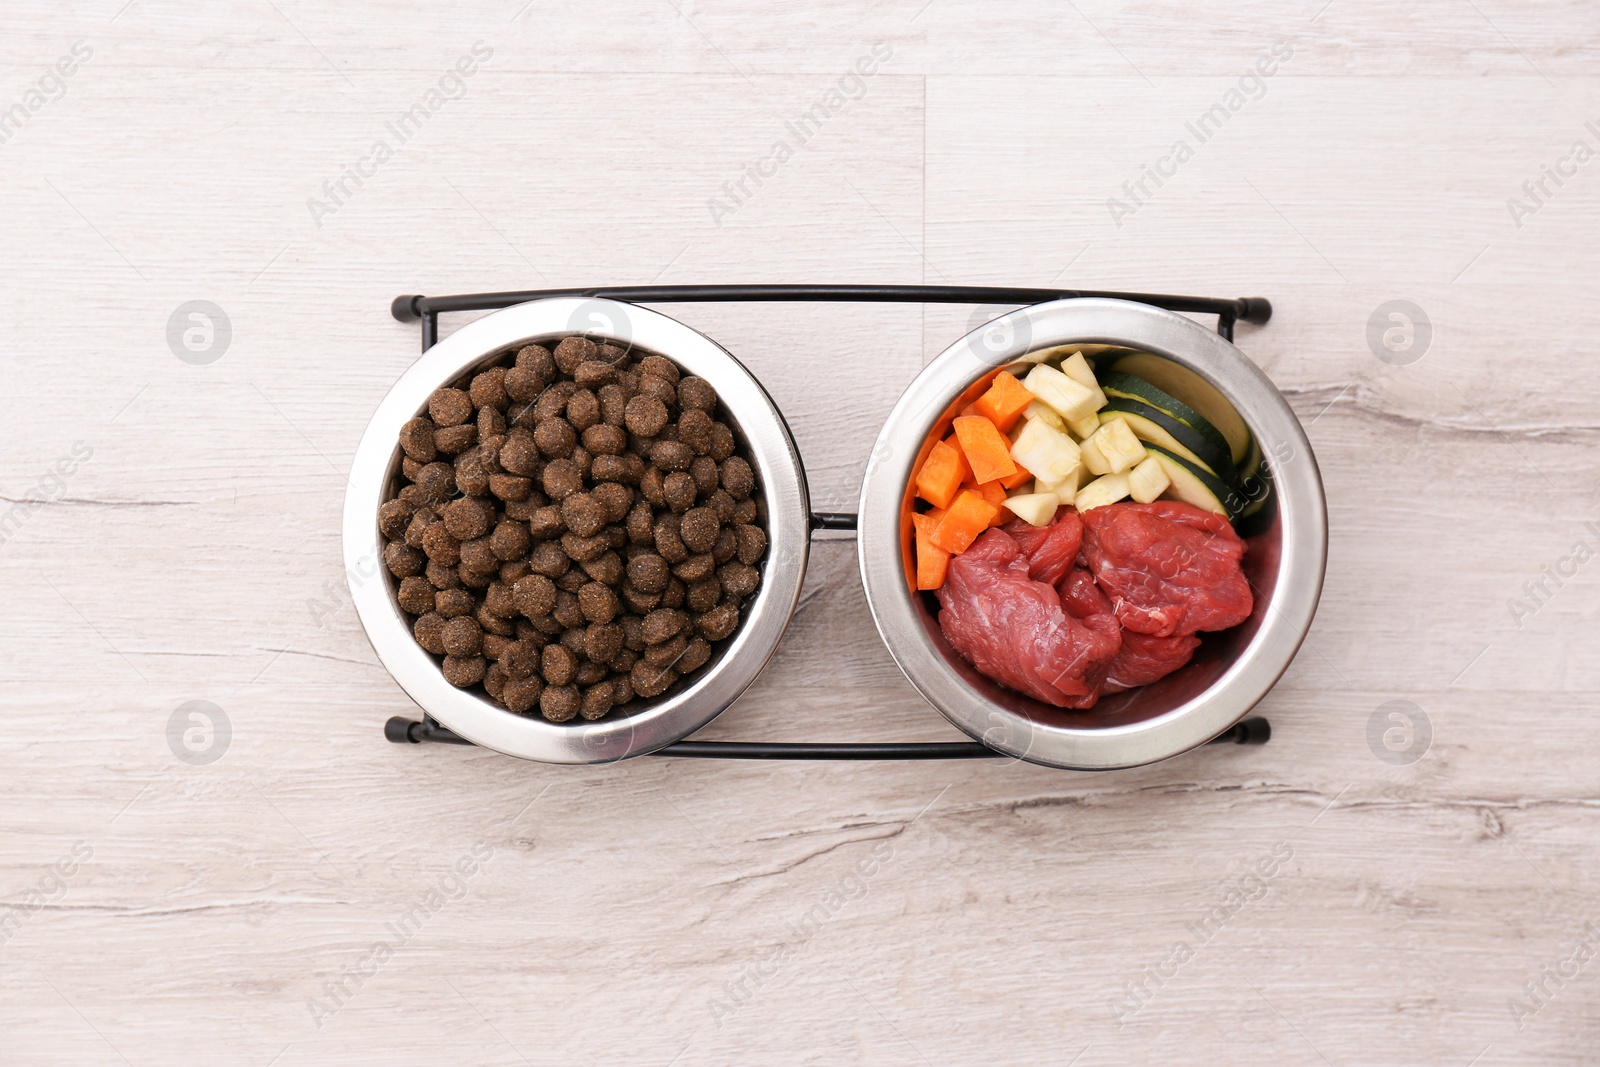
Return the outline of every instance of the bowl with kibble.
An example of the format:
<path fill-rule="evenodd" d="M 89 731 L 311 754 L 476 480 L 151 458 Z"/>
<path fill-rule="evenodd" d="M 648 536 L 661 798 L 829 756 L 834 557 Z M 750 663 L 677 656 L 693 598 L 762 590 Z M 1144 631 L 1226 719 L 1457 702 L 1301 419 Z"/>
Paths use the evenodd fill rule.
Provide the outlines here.
<path fill-rule="evenodd" d="M 952 344 L 919 374 L 890 413 L 864 478 L 859 515 L 859 560 L 867 599 L 882 638 L 911 683 L 956 726 L 1002 754 L 1049 766 L 1093 771 L 1150 764 L 1200 746 L 1237 724 L 1279 680 L 1307 635 L 1319 598 L 1327 553 L 1326 504 L 1312 449 L 1291 407 L 1266 375 L 1225 337 L 1180 314 L 1124 299 L 1082 298 L 1047 302 L 1008 314 Z"/>
<path fill-rule="evenodd" d="M 658 312 L 614 301 L 559 298 L 518 304 L 471 322 L 433 346 L 403 374 L 379 405 L 357 449 L 344 516 L 344 552 L 352 595 L 365 631 L 383 664 L 424 712 L 469 741 L 517 757 L 556 763 L 603 763 L 652 752 L 694 733 L 739 698 L 771 657 L 797 604 L 808 553 L 810 516 L 803 469 L 789 429 L 761 385 L 731 354 L 702 334 Z"/>

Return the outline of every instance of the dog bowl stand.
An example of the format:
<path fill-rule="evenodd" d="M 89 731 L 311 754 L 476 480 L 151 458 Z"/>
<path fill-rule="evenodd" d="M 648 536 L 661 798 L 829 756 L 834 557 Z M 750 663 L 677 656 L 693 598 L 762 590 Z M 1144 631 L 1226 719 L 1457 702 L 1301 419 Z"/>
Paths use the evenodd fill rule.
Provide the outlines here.
<path fill-rule="evenodd" d="M 1216 332 L 1231 342 L 1236 321 L 1264 324 L 1271 316 L 1271 304 L 1264 298 L 1227 299 L 1050 288 L 902 285 L 650 285 L 552 289 L 441 296 L 401 295 L 393 300 L 390 313 L 400 322 L 420 322 L 421 348 L 425 352 L 438 341 L 438 316 L 444 313 L 497 310 L 521 303 L 548 298 L 601 298 L 637 304 L 728 302 L 850 302 L 937 303 L 1026 306 L 1055 300 L 1095 297 L 1133 301 L 1181 313 L 1217 315 Z M 723 742 L 681 740 L 650 754 L 657 756 L 783 760 L 883 760 L 1009 758 L 980 742 L 820 743 Z M 424 713 L 421 722 L 396 715 L 385 723 L 385 739 L 398 744 L 441 743 L 463 745 L 473 744 Z M 1270 740 L 1270 723 L 1263 717 L 1243 719 L 1207 743 L 1260 745 Z M 855 531 L 858 517 L 850 513 L 812 513 L 812 532 L 823 530 Z"/>

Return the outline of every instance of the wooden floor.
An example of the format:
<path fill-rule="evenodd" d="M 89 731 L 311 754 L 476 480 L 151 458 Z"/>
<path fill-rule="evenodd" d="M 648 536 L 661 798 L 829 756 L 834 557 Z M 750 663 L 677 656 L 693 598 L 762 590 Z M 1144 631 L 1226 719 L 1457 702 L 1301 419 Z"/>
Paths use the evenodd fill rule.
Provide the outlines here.
<path fill-rule="evenodd" d="M 9 1064 L 1271 1064 L 1591 1064 L 1600 1058 L 1600 700 L 1600 451 L 1600 251 L 1600 22 L 1593 2 L 1042 3 L 1027 17 L 977 0 L 409 4 L 17 2 L 0 12 L 0 225 L 3 392 L 0 852 L 0 1061 Z M 1136 771 L 1085 775 L 1010 763 L 777 765 L 641 759 L 599 769 L 543 766 L 472 749 L 388 745 L 383 720 L 416 710 L 376 661 L 345 594 L 339 533 L 346 469 L 373 407 L 417 352 L 417 331 L 388 317 L 394 295 L 651 282 L 1011 283 L 1271 298 L 1274 319 L 1237 337 L 1301 414 L 1326 480 L 1332 541 L 1322 608 L 1300 657 L 1260 709 L 1275 729 L 1267 748 L 1212 748 Z M 970 308 L 725 305 L 675 309 L 749 363 L 790 418 L 819 509 L 850 509 L 876 431 L 912 375 L 974 320 Z M 790 636 L 753 691 L 699 736 L 775 740 L 957 740 L 894 668 L 866 614 L 851 540 L 819 544 Z"/>

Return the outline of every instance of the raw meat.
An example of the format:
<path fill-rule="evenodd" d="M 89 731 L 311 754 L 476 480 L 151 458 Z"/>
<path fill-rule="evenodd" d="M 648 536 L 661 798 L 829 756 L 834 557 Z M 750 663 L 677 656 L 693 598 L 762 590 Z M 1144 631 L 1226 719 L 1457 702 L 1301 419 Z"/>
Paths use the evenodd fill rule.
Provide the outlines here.
<path fill-rule="evenodd" d="M 1113 615 L 1097 612 L 1080 621 L 1064 610 L 1061 594 L 1050 584 L 1030 578 L 1031 561 L 1007 529 L 995 528 L 984 533 L 965 552 L 951 560 L 945 583 L 938 591 L 941 630 L 954 649 L 986 677 L 1056 707 L 1091 708 L 1098 699 L 1110 664 L 1121 644 L 1121 629 Z M 1064 572 L 1073 557 L 1057 562 L 1061 545 L 1048 535 L 1032 540 L 1041 573 Z"/>
<path fill-rule="evenodd" d="M 1165 637 L 1147 635 L 1124 628 L 1122 635 L 1122 644 L 1107 673 L 1105 691 L 1109 693 L 1149 684 L 1158 680 L 1187 664 L 1200 644 L 1200 638 L 1192 634 L 1176 634 Z"/>
<path fill-rule="evenodd" d="M 1070 507 L 1064 506 L 1058 509 L 1050 524 L 1044 527 L 1036 527 L 1020 519 L 1010 522 L 1001 528 L 1016 541 L 1019 551 L 1029 559 L 1029 577 L 1036 581 L 1056 586 L 1072 565 L 1080 550 L 1082 534 L 1082 524 L 1077 512 Z"/>
<path fill-rule="evenodd" d="M 1253 606 L 1251 591 L 1239 565 L 1245 547 L 1226 518 L 1181 502 L 1159 500 L 1149 504 L 1117 503 L 1084 512 L 1082 552 L 1098 585 L 1110 597 L 1118 620 L 1127 630 L 1158 637 L 1227 629 L 1247 619 Z"/>

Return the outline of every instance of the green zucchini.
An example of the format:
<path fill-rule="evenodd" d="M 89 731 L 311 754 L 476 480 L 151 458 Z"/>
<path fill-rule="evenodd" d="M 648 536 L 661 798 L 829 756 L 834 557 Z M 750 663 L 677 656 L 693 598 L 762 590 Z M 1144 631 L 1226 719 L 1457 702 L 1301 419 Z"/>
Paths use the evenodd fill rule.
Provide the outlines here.
<path fill-rule="evenodd" d="M 1116 418 L 1123 418 L 1141 440 L 1153 442 L 1201 465 L 1225 482 L 1237 483 L 1236 469 L 1226 446 L 1219 446 L 1214 438 L 1197 432 L 1186 423 L 1151 405 L 1125 397 L 1108 397 L 1108 401 L 1098 414 L 1102 424 Z"/>
<path fill-rule="evenodd" d="M 1213 455 L 1232 457 L 1232 450 L 1228 441 L 1210 422 L 1184 403 L 1142 379 L 1126 373 L 1114 371 L 1103 374 L 1100 378 L 1102 388 L 1108 399 L 1117 398 L 1138 401 L 1165 413 L 1172 418 L 1186 425 L 1195 433 L 1209 442 L 1208 449 Z"/>
<path fill-rule="evenodd" d="M 1147 450 L 1159 461 L 1171 484 L 1165 494 L 1202 509 L 1233 519 L 1247 502 L 1243 496 L 1223 483 L 1201 466 L 1155 444 L 1147 443 Z"/>
<path fill-rule="evenodd" d="M 1194 371 L 1174 361 L 1151 353 L 1138 352 L 1113 357 L 1106 363 L 1111 372 L 1129 374 L 1146 382 L 1191 408 L 1212 425 L 1227 440 L 1235 465 L 1246 461 L 1252 435 L 1235 408 L 1214 385 Z"/>

